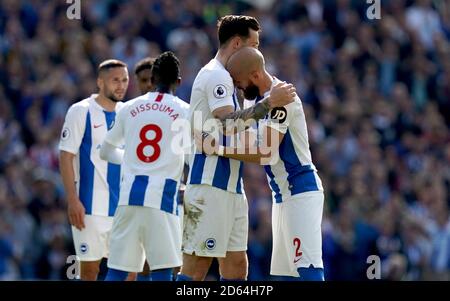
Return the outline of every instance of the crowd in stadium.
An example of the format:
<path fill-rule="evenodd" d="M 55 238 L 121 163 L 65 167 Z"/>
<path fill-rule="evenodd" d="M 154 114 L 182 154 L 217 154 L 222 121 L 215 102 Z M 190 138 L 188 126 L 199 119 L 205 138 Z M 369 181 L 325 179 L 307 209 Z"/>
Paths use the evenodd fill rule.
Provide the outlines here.
<path fill-rule="evenodd" d="M 216 24 L 218 17 L 228 14 L 246 14 L 256 17 L 262 26 L 260 49 L 266 58 L 268 70 L 282 80 L 295 84 L 306 114 L 312 155 L 325 189 L 325 205 L 323 223 L 323 255 L 326 280 L 366 280 L 367 256 L 377 255 L 381 258 L 382 280 L 450 280 L 450 2 L 443 0 L 409 0 L 381 1 L 380 19 L 367 19 L 367 1 L 335 0 L 303 0 L 265 1 L 255 5 L 253 1 L 195 0 L 180 1 L 172 0 L 81 0 L 81 20 L 67 18 L 65 1 L 32 0 L 28 1 L 6 0 L 0 3 L 0 280 L 35 279 L 66 280 L 67 256 L 74 254 L 63 189 L 58 168 L 58 144 L 64 117 L 70 105 L 96 92 L 96 65 L 109 57 L 127 62 L 131 80 L 127 100 L 138 95 L 137 84 L 132 74 L 134 65 L 145 56 L 155 57 L 164 50 L 173 50 L 181 61 L 182 83 L 176 95 L 188 102 L 193 81 L 199 69 L 211 59 L 217 49 Z M 244 188 L 249 201 L 250 229 L 248 245 L 249 280 L 277 280 L 269 275 L 271 248 L 271 193 L 261 166 L 245 164 Z M 217 271 L 213 268 L 207 279 L 217 280 Z"/>

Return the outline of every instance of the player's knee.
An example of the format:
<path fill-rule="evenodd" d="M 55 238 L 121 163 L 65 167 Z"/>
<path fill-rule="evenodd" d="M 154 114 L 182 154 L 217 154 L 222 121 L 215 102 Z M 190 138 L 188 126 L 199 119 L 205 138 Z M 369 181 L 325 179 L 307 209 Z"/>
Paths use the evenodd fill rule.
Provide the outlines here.
<path fill-rule="evenodd" d="M 203 281 L 206 276 L 212 261 L 212 258 L 208 257 L 198 257 L 193 255 L 189 255 L 185 254 L 183 258 L 183 264 L 180 273 L 187 276 L 191 278 L 195 281 Z"/>
<path fill-rule="evenodd" d="M 82 262 L 80 268 L 80 274 L 81 280 L 86 281 L 96 281 L 100 270 L 99 263 L 95 262 Z"/>
<path fill-rule="evenodd" d="M 234 256 L 222 262 L 220 269 L 221 273 L 221 276 L 226 279 L 245 279 L 247 278 L 248 270 L 248 263 L 247 258 L 244 253 L 242 256 Z"/>
<path fill-rule="evenodd" d="M 207 274 L 211 264 L 211 259 L 209 258 L 201 258 L 201 259 L 197 261 L 197 264 L 194 272 L 192 277 L 194 281 L 203 281 L 205 278 Z"/>

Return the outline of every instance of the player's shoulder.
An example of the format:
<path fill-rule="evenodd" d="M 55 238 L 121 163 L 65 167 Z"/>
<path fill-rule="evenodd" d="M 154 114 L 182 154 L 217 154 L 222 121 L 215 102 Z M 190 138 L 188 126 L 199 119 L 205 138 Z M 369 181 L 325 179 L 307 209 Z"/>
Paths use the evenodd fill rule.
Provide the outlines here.
<path fill-rule="evenodd" d="M 229 80 L 233 81 L 229 73 L 220 62 L 216 59 L 212 59 L 209 63 L 204 66 L 200 71 L 197 78 L 197 82 L 203 82 L 203 85 L 205 82 L 212 81 Z"/>
<path fill-rule="evenodd" d="M 122 107 L 121 105 L 120 110 L 125 110 L 123 109 L 129 108 L 133 106 L 138 102 L 145 99 L 145 96 L 149 93 L 147 93 L 131 99 L 125 102 L 122 102 Z"/>
<path fill-rule="evenodd" d="M 90 105 L 90 100 L 92 96 L 79 101 L 74 103 L 70 106 L 68 110 L 68 114 L 86 114 L 89 109 Z"/>
<path fill-rule="evenodd" d="M 173 96 L 172 100 L 182 109 L 187 110 L 189 110 L 190 106 L 190 104 L 180 98 L 176 96 Z"/>
<path fill-rule="evenodd" d="M 295 95 L 294 101 L 284 106 L 285 108 L 290 109 L 298 108 L 302 106 L 302 102 L 298 94 L 296 92 Z M 283 82 L 279 79 L 275 77 L 274 79 L 273 86 L 277 85 L 278 84 Z"/>
<path fill-rule="evenodd" d="M 125 102 L 119 101 L 121 102 L 117 102 L 116 105 L 115 111 L 118 112 L 124 108 L 125 106 L 126 108 L 126 102 Z"/>

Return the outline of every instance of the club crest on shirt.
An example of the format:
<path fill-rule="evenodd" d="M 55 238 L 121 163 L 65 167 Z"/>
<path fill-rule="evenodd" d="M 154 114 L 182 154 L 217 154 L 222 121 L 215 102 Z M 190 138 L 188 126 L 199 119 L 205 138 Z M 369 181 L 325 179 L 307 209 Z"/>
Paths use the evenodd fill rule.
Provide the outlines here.
<path fill-rule="evenodd" d="M 205 245 L 208 250 L 213 250 L 215 248 L 216 244 L 216 240 L 213 238 L 209 238 L 205 241 Z"/>
<path fill-rule="evenodd" d="M 81 254 L 86 254 L 88 251 L 89 250 L 88 245 L 87 243 L 83 243 L 81 244 L 80 245 L 80 250 Z"/>
<path fill-rule="evenodd" d="M 225 86 L 221 84 L 218 84 L 214 89 L 213 93 L 216 98 L 223 98 L 227 95 L 227 91 Z"/>

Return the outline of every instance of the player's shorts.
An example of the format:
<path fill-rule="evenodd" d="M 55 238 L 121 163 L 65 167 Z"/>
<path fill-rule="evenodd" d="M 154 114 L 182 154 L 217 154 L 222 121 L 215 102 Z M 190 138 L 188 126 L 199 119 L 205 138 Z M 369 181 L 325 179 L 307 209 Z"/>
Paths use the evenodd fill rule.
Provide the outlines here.
<path fill-rule="evenodd" d="M 84 224 L 85 222 L 85 228 L 80 231 L 72 225 L 72 233 L 76 254 L 80 261 L 97 261 L 108 257 L 110 232 L 113 224 L 113 217 L 105 216 L 85 215 Z"/>
<path fill-rule="evenodd" d="M 182 262 L 181 255 L 181 233 L 180 220 L 178 216 L 154 208 L 139 206 L 119 206 L 114 217 L 113 227 L 111 232 L 110 247 L 110 255 L 108 261 L 107 267 L 123 271 L 134 272 L 139 272 L 143 271 L 144 262 L 147 260 L 151 270 L 156 270 L 176 267 L 181 266 Z"/>
<path fill-rule="evenodd" d="M 285 200 L 281 203 L 273 203 L 272 212 L 272 224 L 273 246 L 270 275 L 277 275 L 299 277 L 297 269 L 302 267 L 308 268 L 311 264 L 316 268 L 323 268 L 322 255 L 322 240 L 321 227 L 323 211 L 324 197 L 323 191 L 313 191 L 295 195 Z"/>
<path fill-rule="evenodd" d="M 179 204 L 177 205 L 178 209 L 178 214 L 181 230 L 185 229 L 184 228 L 183 221 L 184 223 L 184 206 L 183 204 Z"/>
<path fill-rule="evenodd" d="M 178 214 L 180 225 L 181 233 L 183 233 L 184 225 L 184 204 L 179 204 L 177 205 L 178 209 Z M 183 257 L 182 247 L 180 250 L 179 250 L 181 258 Z"/>
<path fill-rule="evenodd" d="M 230 192 L 207 185 L 188 185 L 186 189 L 185 196 L 184 226 L 183 237 L 183 252 L 190 255 L 194 255 L 206 257 L 225 257 L 227 251 L 247 251 L 248 229 L 248 205 L 244 195 Z"/>

